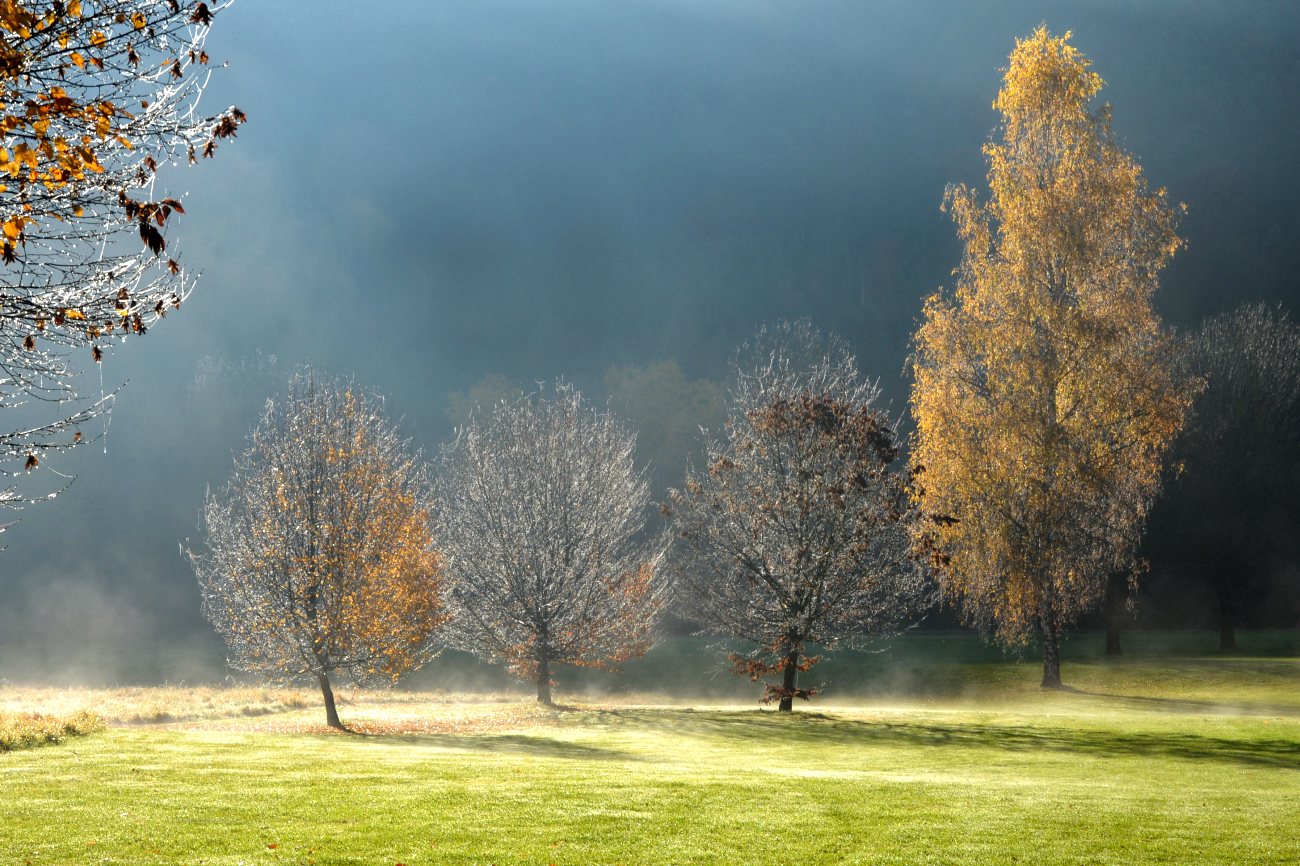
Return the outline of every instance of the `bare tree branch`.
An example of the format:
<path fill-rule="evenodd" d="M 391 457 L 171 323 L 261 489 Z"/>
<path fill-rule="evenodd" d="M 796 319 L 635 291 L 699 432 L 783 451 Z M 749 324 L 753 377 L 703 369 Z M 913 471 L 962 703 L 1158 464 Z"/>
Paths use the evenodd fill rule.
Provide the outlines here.
<path fill-rule="evenodd" d="M 578 391 L 561 382 L 553 391 L 498 404 L 492 412 L 472 417 L 443 455 L 444 471 L 437 484 L 437 538 L 448 564 L 449 596 L 454 615 L 445 637 L 450 645 L 500 664 L 537 685 L 539 702 L 551 702 L 551 668 L 557 664 L 612 668 L 647 651 L 653 644 L 655 621 L 669 589 L 661 566 L 662 543 L 643 540 L 649 495 L 645 475 L 634 464 L 635 435 L 611 414 L 586 408 Z"/>
<path fill-rule="evenodd" d="M 891 633 L 908 624 L 931 599 L 926 571 L 911 554 L 908 527 L 915 518 L 905 477 L 891 468 L 898 456 L 895 430 L 885 413 L 874 406 L 879 389 L 859 378 L 855 359 L 837 338 L 824 339 L 804 321 L 764 331 L 740 350 L 725 439 L 707 442 L 707 472 L 689 472 L 685 490 L 671 492 L 673 525 L 685 547 L 678 569 L 691 602 L 691 614 L 715 633 L 734 636 L 755 645 L 750 652 L 732 654 L 735 671 L 758 681 L 764 674 L 783 673 L 782 684 L 767 684 L 764 701 L 779 700 L 781 710 L 791 710 L 793 698 L 810 698 L 817 690 L 796 688 L 796 672 L 808 670 L 818 659 L 802 655 L 807 642 L 829 647 L 857 637 Z"/>
<path fill-rule="evenodd" d="M 51 0 L 0 7 L 0 408 L 28 407 L 19 415 L 40 415 L 43 421 L 0 432 L 0 473 L 10 476 L 39 464 L 39 454 L 68 449 L 79 442 L 78 427 L 110 409 L 110 398 L 87 403 L 77 392 L 73 350 L 88 350 L 83 357 L 98 363 L 111 345 L 144 331 L 189 296 L 194 280 L 168 248 L 167 229 L 184 210 L 181 201 L 155 189 L 160 165 L 186 163 L 214 153 L 220 139 L 234 136 L 245 115 L 234 107 L 206 117 L 199 112 L 199 101 L 210 75 L 204 44 L 213 17 L 227 2 L 181 4 L 172 0 Z M 12 486 L 0 492 L 0 504 L 12 505 L 32 499 Z M 68 415 L 67 403 L 82 406 Z"/>

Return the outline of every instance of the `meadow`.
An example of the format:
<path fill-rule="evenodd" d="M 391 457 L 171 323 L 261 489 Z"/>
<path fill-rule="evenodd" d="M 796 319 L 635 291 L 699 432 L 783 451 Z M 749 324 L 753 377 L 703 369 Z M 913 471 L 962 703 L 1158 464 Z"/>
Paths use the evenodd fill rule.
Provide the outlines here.
<path fill-rule="evenodd" d="M 912 635 L 881 652 L 844 653 L 824 662 L 825 694 L 786 717 L 756 707 L 754 687 L 717 674 L 716 651 L 692 640 L 670 642 L 619 677 L 562 674 L 561 709 L 542 709 L 462 658 L 445 657 L 404 690 L 341 693 L 340 713 L 357 734 L 328 733 L 314 692 L 245 686 L 94 689 L 0 686 L 0 713 L 70 713 L 86 707 L 103 717 L 108 729 L 0 755 L 0 863 L 372 864 L 953 863 L 1300 863 L 1300 665 L 1293 632 L 1243 633 L 1244 653 L 1219 656 L 1205 634 L 1131 635 L 1120 659 L 1099 658 L 1099 635 L 1079 635 L 1066 645 L 1065 692 L 1039 690 L 1040 665 L 1007 657 L 964 635 Z M 432 691 L 436 679 L 482 689 Z"/>

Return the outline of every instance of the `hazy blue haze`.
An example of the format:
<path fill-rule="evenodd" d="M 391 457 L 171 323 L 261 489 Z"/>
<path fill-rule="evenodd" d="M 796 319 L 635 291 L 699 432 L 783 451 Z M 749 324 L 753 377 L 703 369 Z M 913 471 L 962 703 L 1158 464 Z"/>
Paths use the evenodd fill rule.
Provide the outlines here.
<path fill-rule="evenodd" d="M 186 263 L 205 272 L 200 288 L 181 312 L 106 360 L 105 383 L 131 382 L 117 403 L 106 454 L 96 447 L 57 467 L 80 477 L 60 500 L 25 510 L 0 559 L 0 675 L 81 673 L 93 680 L 218 675 L 221 649 L 198 613 L 198 590 L 176 544 L 195 533 L 205 486 L 222 484 L 260 401 L 301 360 L 347 374 L 388 395 L 419 441 L 432 449 L 447 432 L 446 396 L 492 371 L 522 383 L 563 375 L 594 388 L 606 366 L 676 358 L 690 376 L 721 378 L 730 349 L 764 319 L 805 316 L 846 336 L 898 408 L 905 401 L 904 356 L 922 297 L 947 280 L 960 252 L 951 223 L 938 208 L 946 182 L 983 183 L 981 148 L 996 121 L 990 106 L 1013 41 L 1043 21 L 1056 32 L 1069 29 L 1107 83 L 1117 129 L 1155 184 L 1189 206 L 1188 245 L 1166 275 L 1160 307 L 1180 327 L 1248 299 L 1296 302 L 1299 267 L 1300 15 L 1294 2 L 864 2 L 390 2 L 385 4 L 243 0 L 217 20 L 208 51 L 221 64 L 206 98 L 212 110 L 235 102 L 251 120 L 214 160 L 164 174 L 172 192 L 189 192 L 179 233 Z M 258 350 L 280 360 L 275 378 L 191 388 L 203 356 L 236 362 Z"/>

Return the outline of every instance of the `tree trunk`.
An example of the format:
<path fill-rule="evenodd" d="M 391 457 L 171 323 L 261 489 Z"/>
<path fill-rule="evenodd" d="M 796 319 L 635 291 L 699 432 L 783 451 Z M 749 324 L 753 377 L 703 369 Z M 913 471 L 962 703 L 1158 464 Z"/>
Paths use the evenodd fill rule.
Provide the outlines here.
<path fill-rule="evenodd" d="M 1127 581 L 1122 575 L 1112 574 L 1108 581 L 1105 603 L 1106 637 L 1105 655 L 1112 656 L 1122 655 L 1121 642 L 1121 621 L 1124 611 L 1124 599 L 1127 589 Z"/>
<path fill-rule="evenodd" d="M 777 711 L 786 712 L 792 712 L 794 692 L 799 654 L 795 651 L 786 656 L 783 683 L 783 693 Z"/>
<path fill-rule="evenodd" d="M 538 650 L 537 686 L 538 692 L 537 701 L 548 706 L 553 705 L 550 679 L 548 650 L 545 643 L 540 643 Z"/>
<path fill-rule="evenodd" d="M 1057 641 L 1057 634 L 1050 608 L 1040 616 L 1040 629 L 1042 638 L 1044 655 L 1044 672 L 1041 687 L 1046 688 L 1058 688 L 1062 686 L 1060 667 L 1059 649 Z"/>
<path fill-rule="evenodd" d="M 341 723 L 337 714 L 335 700 L 327 673 L 318 673 L 318 679 L 322 692 L 327 718 L 327 724 L 331 727 L 340 730 L 347 730 Z"/>
<path fill-rule="evenodd" d="M 1235 600 L 1231 575 L 1227 573 L 1221 573 L 1218 583 L 1218 594 L 1220 621 L 1220 652 L 1234 652 L 1238 650 L 1235 634 Z"/>

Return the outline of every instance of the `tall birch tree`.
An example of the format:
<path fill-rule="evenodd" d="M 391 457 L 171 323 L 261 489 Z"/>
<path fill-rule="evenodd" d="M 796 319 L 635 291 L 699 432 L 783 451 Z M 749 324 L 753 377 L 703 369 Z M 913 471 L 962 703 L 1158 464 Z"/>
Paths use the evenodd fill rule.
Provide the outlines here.
<path fill-rule="evenodd" d="M 1111 128 L 1111 106 L 1090 107 L 1104 83 L 1069 41 L 1042 28 L 1017 43 L 994 106 L 1001 114 L 1001 138 L 985 145 L 990 193 L 985 203 L 963 185 L 949 186 L 945 198 L 965 247 L 954 291 L 929 296 L 914 343 L 912 409 L 918 427 L 913 457 L 923 509 L 931 516 L 920 540 L 942 567 L 941 590 L 969 621 L 1011 646 L 1042 640 L 1045 687 L 1060 684 L 1059 632 L 1102 599 L 1109 574 L 1135 571 L 1135 545 L 1160 482 L 1162 452 L 1180 428 L 1197 383 L 1180 379 L 1174 371 L 1172 342 L 1151 306 L 1158 274 L 1182 243 L 1175 231 L 1183 207 L 1171 205 L 1164 190 L 1150 190 L 1136 159 L 1119 147 Z"/>

